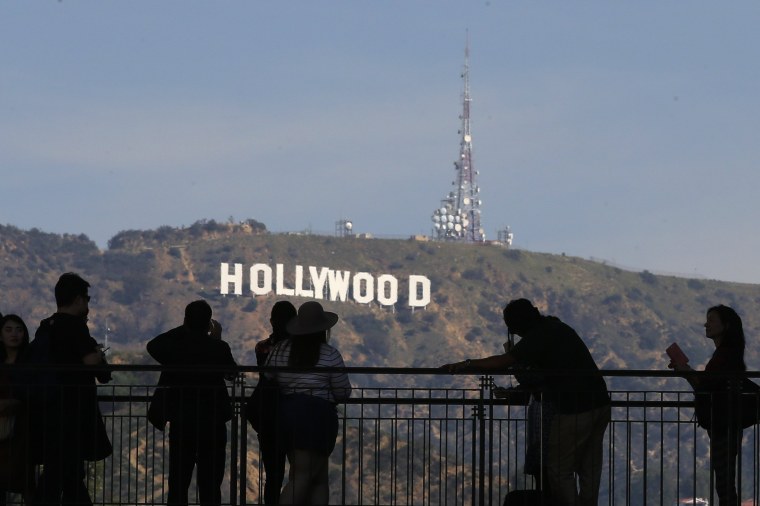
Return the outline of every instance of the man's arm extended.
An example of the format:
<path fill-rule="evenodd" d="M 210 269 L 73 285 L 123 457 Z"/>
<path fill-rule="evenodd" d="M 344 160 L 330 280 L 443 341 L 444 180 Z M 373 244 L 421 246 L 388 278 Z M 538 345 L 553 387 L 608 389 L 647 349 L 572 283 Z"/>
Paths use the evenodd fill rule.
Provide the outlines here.
<path fill-rule="evenodd" d="M 440 367 L 452 373 L 459 372 L 490 371 L 503 370 L 513 366 L 516 362 L 515 358 L 509 352 L 504 354 L 496 355 L 478 359 L 468 359 L 464 361 L 454 363 L 446 364 Z"/>

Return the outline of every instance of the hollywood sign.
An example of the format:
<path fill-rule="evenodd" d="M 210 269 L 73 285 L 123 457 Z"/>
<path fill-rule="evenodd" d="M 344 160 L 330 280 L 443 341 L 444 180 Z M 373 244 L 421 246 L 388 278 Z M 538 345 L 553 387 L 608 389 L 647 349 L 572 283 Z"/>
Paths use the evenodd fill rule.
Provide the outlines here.
<path fill-rule="evenodd" d="M 359 303 L 366 304 L 376 301 L 383 306 L 393 306 L 398 302 L 399 286 L 398 280 L 394 275 L 386 274 L 375 276 L 366 272 L 354 272 L 321 267 L 296 265 L 292 274 L 293 285 L 287 286 L 284 264 L 276 264 L 274 269 L 267 264 L 257 263 L 248 268 L 248 277 L 250 292 L 255 296 L 273 293 L 280 296 L 294 296 L 345 302 L 350 298 Z M 225 295 L 230 294 L 230 285 L 234 294 L 242 296 L 244 285 L 244 264 L 234 263 L 231 270 L 229 263 L 220 263 L 220 294 Z M 407 280 L 409 307 L 423 307 L 429 304 L 431 299 L 431 281 L 424 275 L 410 275 Z"/>

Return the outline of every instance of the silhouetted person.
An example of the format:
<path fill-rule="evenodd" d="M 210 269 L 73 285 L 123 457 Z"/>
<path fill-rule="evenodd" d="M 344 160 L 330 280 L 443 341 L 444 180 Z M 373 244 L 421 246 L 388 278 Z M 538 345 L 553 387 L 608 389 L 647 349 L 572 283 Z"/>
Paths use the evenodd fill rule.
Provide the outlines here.
<path fill-rule="evenodd" d="M 698 395 L 697 406 L 705 403 L 706 413 L 698 412 L 698 423 L 707 430 L 710 440 L 711 469 L 715 477 L 715 486 L 720 506 L 737 506 L 739 502 L 735 483 L 738 451 L 741 446 L 743 431 L 738 417 L 739 411 L 738 399 L 730 394 L 730 377 L 724 376 L 699 378 L 689 375 L 688 380 Z M 741 373 L 747 370 L 744 360 L 745 340 L 742 321 L 736 311 L 724 304 L 708 308 L 705 325 L 705 337 L 714 341 L 715 351 L 705 367 L 705 372 L 730 372 Z M 671 362 L 669 367 L 679 371 L 689 371 L 693 370 L 688 364 Z"/>
<path fill-rule="evenodd" d="M 318 302 L 310 301 L 301 305 L 296 318 L 291 319 L 287 326 L 287 331 L 292 337 L 280 343 L 271 351 L 267 365 L 279 367 L 288 366 L 306 370 L 296 371 L 280 371 L 264 374 L 275 379 L 283 395 L 280 411 L 282 433 L 286 444 L 290 469 L 288 482 L 281 493 L 280 504 L 307 505 L 327 504 L 329 499 L 328 461 L 335 445 L 338 429 L 338 420 L 336 404 L 349 398 L 351 393 L 351 387 L 347 373 L 341 371 L 333 372 L 320 371 L 323 367 L 344 368 L 344 362 L 338 350 L 328 344 L 330 329 L 338 322 L 338 315 L 324 310 Z"/>
<path fill-rule="evenodd" d="M 56 313 L 41 322 L 33 340 L 23 358 L 40 364 L 69 367 L 45 374 L 41 390 L 32 393 L 34 402 L 30 401 L 29 416 L 42 421 L 43 433 L 31 435 L 41 439 L 43 472 L 39 481 L 36 496 L 36 505 L 92 505 L 85 483 L 85 460 L 101 460 L 111 454 L 112 448 L 105 430 L 97 398 L 96 379 L 101 382 L 110 381 L 110 372 L 89 368 L 69 369 L 73 366 L 101 366 L 107 363 L 102 348 L 90 335 L 87 323 L 89 308 L 89 283 L 75 273 L 66 273 L 60 277 L 55 287 Z"/>
<path fill-rule="evenodd" d="M 553 506 L 597 505 L 603 459 L 603 438 L 611 417 L 610 400 L 606 385 L 587 347 L 575 331 L 555 317 L 542 315 L 528 299 L 518 299 L 509 302 L 502 313 L 509 333 L 523 338 L 504 354 L 480 359 L 470 359 L 457 363 L 441 366 L 451 372 L 462 371 L 502 371 L 510 366 L 521 365 L 547 372 L 542 382 L 542 399 L 549 401 L 556 410 L 552 418 L 548 442 L 546 467 L 550 498 Z M 571 374 L 552 374 L 551 371 L 567 371 Z"/>
<path fill-rule="evenodd" d="M 0 506 L 6 506 L 6 491 L 23 494 L 25 500 L 29 501 L 33 481 L 32 466 L 28 458 L 26 406 L 19 400 L 18 393 L 14 387 L 14 378 L 12 369 L 0 370 L 0 426 L 3 433 L 0 444 L 3 448 L 2 455 L 5 462 L 0 463 L 3 470 L 6 485 L 0 491 Z M 27 326 L 18 315 L 8 314 L 0 318 L 0 362 L 10 367 L 17 362 L 29 344 L 30 338 Z"/>
<path fill-rule="evenodd" d="M 188 491 L 194 467 L 198 467 L 196 476 L 200 504 L 204 506 L 221 505 L 221 487 L 225 470 L 227 434 L 226 422 L 231 419 L 232 409 L 225 379 L 236 367 L 229 345 L 219 337 L 210 335 L 210 331 L 221 332 L 221 327 L 212 322 L 212 310 L 206 301 L 200 300 L 191 303 L 186 307 L 183 325 L 158 336 L 147 343 L 147 352 L 162 365 L 173 366 L 179 369 L 163 371 L 161 384 L 169 387 L 167 406 L 169 428 L 169 462 L 168 505 L 188 505 Z"/>
<path fill-rule="evenodd" d="M 287 452 L 286 446 L 278 436 L 278 406 L 256 406 L 257 409 L 261 409 L 261 425 L 258 431 L 259 446 L 266 475 L 264 498 L 265 504 L 278 504 L 281 489 L 285 474 L 285 464 Z M 277 301 L 272 308 L 270 319 L 272 331 L 269 337 L 258 342 L 255 347 L 257 365 L 264 366 L 272 349 L 280 342 L 290 337 L 286 329 L 288 322 L 296 316 L 296 308 L 288 301 Z"/>

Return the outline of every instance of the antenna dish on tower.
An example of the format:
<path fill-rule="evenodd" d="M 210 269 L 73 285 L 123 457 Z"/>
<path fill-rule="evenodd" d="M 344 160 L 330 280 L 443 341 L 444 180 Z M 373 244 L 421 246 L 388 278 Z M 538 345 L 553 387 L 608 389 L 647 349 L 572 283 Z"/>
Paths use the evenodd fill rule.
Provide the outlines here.
<path fill-rule="evenodd" d="M 354 232 L 353 230 L 354 226 L 352 221 L 347 219 L 342 219 L 335 222 L 335 235 L 338 237 L 354 237 Z"/>
<path fill-rule="evenodd" d="M 432 234 L 435 239 L 470 243 L 485 242 L 485 234 L 481 226 L 480 218 L 482 201 L 476 198 L 479 189 L 475 180 L 475 175 L 480 173 L 473 170 L 472 145 L 472 137 L 470 121 L 471 102 L 469 76 L 469 34 L 465 48 L 465 56 L 464 69 L 461 75 L 464 87 L 463 94 L 462 113 L 459 117 L 461 124 L 457 134 L 461 135 L 458 159 L 454 162 L 456 174 L 456 180 L 451 183 L 458 190 L 449 193 L 447 197 L 441 200 L 441 207 L 433 214 L 433 230 Z"/>

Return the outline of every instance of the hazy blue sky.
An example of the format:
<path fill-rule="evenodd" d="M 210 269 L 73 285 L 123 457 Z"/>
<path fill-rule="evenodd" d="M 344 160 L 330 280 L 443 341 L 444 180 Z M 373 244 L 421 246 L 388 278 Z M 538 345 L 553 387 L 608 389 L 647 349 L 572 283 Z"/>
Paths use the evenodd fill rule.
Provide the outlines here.
<path fill-rule="evenodd" d="M 459 140 L 463 57 L 467 28 L 470 34 L 474 163 L 482 190 L 484 228 L 491 239 L 505 224 L 513 227 L 516 248 L 598 258 L 633 268 L 760 284 L 758 217 L 760 213 L 760 1 L 666 1 L 321 1 L 5 1 L 0 4 L 0 164 L 2 175 L 0 222 L 53 232 L 85 233 L 102 247 L 120 230 L 187 225 L 199 219 L 255 218 L 274 231 L 332 231 L 336 219 L 351 218 L 358 232 L 401 235 L 430 232 L 430 215 L 451 187 Z"/>

